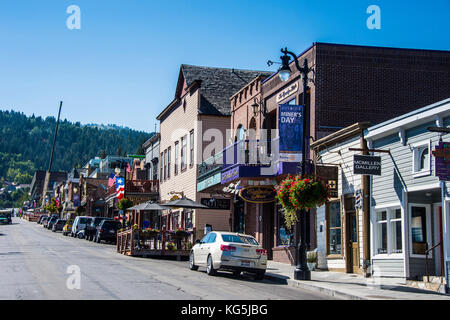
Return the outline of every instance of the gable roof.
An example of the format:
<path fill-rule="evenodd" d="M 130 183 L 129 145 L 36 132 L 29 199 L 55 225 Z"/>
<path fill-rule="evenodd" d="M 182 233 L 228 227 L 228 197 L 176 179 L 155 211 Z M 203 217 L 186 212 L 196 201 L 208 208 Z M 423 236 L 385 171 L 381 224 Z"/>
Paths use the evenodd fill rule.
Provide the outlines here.
<path fill-rule="evenodd" d="M 222 68 L 190 65 L 182 64 L 181 66 L 174 100 L 158 115 L 157 119 L 160 119 L 168 111 L 172 109 L 182 94 L 184 83 L 186 83 L 186 89 L 197 84 L 200 88 L 200 106 L 198 111 L 200 114 L 217 115 L 222 115 L 227 116 L 231 115 L 229 98 L 255 78 L 259 76 L 270 76 L 273 72 L 237 69 L 231 68 Z"/>
<path fill-rule="evenodd" d="M 255 78 L 259 76 L 270 76 L 272 72 L 249 70 L 196 66 L 183 64 L 180 68 L 188 87 L 195 81 L 200 81 L 200 88 L 201 98 L 199 114 L 225 115 L 231 115 L 230 110 L 230 103 L 229 98 Z"/>

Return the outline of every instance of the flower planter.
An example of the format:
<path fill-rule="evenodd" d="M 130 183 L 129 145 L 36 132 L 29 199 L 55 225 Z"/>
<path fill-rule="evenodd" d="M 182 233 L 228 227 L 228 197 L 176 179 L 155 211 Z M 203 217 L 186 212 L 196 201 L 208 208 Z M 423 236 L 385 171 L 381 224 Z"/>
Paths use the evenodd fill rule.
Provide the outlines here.
<path fill-rule="evenodd" d="M 316 265 L 315 261 L 314 263 L 307 262 L 308 269 L 311 271 L 314 271 L 316 266 Z"/>

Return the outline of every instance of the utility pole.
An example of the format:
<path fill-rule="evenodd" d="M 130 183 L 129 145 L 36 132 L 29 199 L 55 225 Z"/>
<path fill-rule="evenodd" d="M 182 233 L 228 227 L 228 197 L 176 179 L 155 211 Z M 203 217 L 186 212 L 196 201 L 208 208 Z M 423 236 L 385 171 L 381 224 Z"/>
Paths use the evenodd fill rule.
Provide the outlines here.
<path fill-rule="evenodd" d="M 60 101 L 60 103 L 58 115 L 57 119 L 55 132 L 51 152 L 48 170 L 47 170 L 45 178 L 43 191 L 41 208 L 45 208 L 45 200 L 48 188 L 48 186 L 50 178 L 50 174 L 52 166 L 54 151 L 57 135 L 59 125 L 60 115 L 63 101 Z"/>

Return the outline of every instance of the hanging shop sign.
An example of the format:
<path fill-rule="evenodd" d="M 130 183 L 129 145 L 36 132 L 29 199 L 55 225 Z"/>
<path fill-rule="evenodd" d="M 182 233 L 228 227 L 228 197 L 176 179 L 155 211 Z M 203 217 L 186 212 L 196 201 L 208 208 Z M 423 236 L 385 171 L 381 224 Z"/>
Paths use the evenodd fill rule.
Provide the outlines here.
<path fill-rule="evenodd" d="M 299 88 L 299 86 L 298 82 L 295 82 L 277 94 L 276 101 L 278 103 L 283 100 L 297 92 Z"/>
<path fill-rule="evenodd" d="M 211 209 L 220 210 L 230 210 L 231 204 L 231 203 L 230 199 L 225 199 L 205 198 L 201 198 L 201 202 L 202 204 L 207 206 Z"/>
<path fill-rule="evenodd" d="M 276 192 L 273 187 L 274 186 L 249 186 L 251 187 L 246 187 L 240 190 L 239 195 L 243 200 L 248 202 L 255 203 L 269 203 L 275 201 Z"/>
<path fill-rule="evenodd" d="M 435 158 L 435 174 L 439 179 L 441 181 L 450 181 L 450 142 L 446 142 L 440 141 L 439 143 L 432 152 L 432 153 Z"/>
<path fill-rule="evenodd" d="M 316 174 L 319 178 L 323 179 L 329 186 L 330 188 L 329 190 L 331 199 L 332 198 L 337 198 L 338 196 L 338 167 L 336 166 L 331 166 L 317 165 L 316 168 Z"/>
<path fill-rule="evenodd" d="M 303 123 L 303 117 L 304 107 L 300 105 L 293 105 L 283 104 L 279 106 L 279 153 L 280 161 L 285 162 L 301 162 L 302 156 Z"/>
<path fill-rule="evenodd" d="M 376 156 L 360 155 L 354 155 L 354 162 L 353 160 L 354 166 L 354 174 L 369 175 L 381 175 L 381 157 Z"/>

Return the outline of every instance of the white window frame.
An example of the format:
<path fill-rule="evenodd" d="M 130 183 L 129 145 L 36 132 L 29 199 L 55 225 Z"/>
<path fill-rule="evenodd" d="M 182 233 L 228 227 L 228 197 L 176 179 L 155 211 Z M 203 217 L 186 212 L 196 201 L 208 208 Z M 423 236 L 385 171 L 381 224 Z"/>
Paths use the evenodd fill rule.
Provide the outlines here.
<path fill-rule="evenodd" d="M 431 139 L 427 139 L 410 145 L 412 149 L 412 173 L 414 178 L 422 177 L 431 175 L 431 164 L 432 159 L 431 152 Z M 427 147 L 428 149 L 428 162 L 427 160 L 428 167 L 421 170 L 417 170 L 416 168 L 418 167 L 420 160 L 420 153 L 417 151 L 423 147 Z"/>
<path fill-rule="evenodd" d="M 403 240 L 404 226 L 404 213 L 400 204 L 396 204 L 391 206 L 379 207 L 374 208 L 373 212 L 374 216 L 373 223 L 374 228 L 373 231 L 373 259 L 396 259 L 400 258 L 403 259 L 405 248 L 402 240 L 402 253 L 392 253 L 393 247 L 393 243 L 391 226 L 393 221 L 401 221 L 402 238 Z M 385 211 L 386 211 L 386 220 L 382 220 L 386 222 L 387 246 L 387 253 L 377 254 L 378 236 L 379 238 L 378 229 L 378 222 L 377 218 L 379 213 Z M 395 211 L 399 209 L 401 213 L 401 218 L 391 218 L 395 212 Z"/>
<path fill-rule="evenodd" d="M 412 222 L 412 207 L 424 207 L 426 210 L 426 222 L 427 226 L 426 227 L 427 237 L 426 241 L 428 245 L 428 248 L 431 248 L 430 238 L 432 237 L 431 214 L 431 205 L 429 204 L 413 203 L 409 203 L 408 206 L 408 210 L 409 220 L 410 222 L 408 227 L 409 245 L 410 250 L 409 255 L 410 257 L 415 258 L 421 258 L 425 259 L 427 255 L 423 254 L 414 254 L 413 252 L 412 239 L 412 230 L 411 226 Z M 430 250 L 430 252 L 428 256 L 431 260 L 433 258 L 433 254 Z"/>

